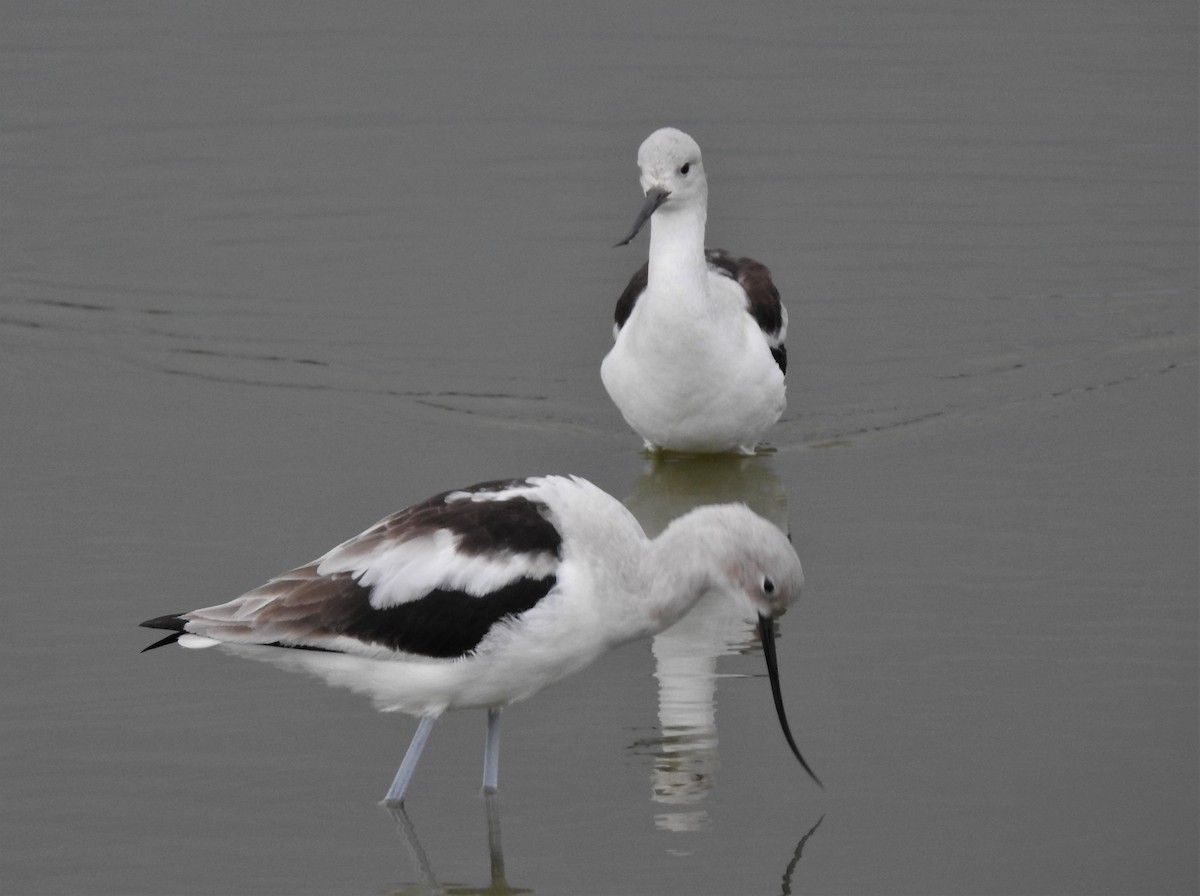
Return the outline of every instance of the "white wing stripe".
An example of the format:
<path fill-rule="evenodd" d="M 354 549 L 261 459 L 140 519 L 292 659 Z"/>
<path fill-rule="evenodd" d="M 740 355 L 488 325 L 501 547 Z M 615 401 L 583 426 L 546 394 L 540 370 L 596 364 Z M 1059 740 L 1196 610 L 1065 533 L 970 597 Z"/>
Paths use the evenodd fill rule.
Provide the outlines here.
<path fill-rule="evenodd" d="M 341 572 L 350 573 L 361 585 L 372 590 L 370 602 L 378 610 L 421 598 L 436 589 L 459 591 L 478 596 L 483 596 L 523 578 L 542 579 L 556 574 L 559 558 L 551 553 L 532 554 L 499 552 L 488 554 L 465 553 L 458 549 L 459 536 L 446 530 L 438 531 L 400 543 L 392 542 L 382 543 L 369 553 L 347 552 L 348 556 L 341 556 L 335 551 L 323 558 L 317 568 L 318 575 L 326 576 Z"/>

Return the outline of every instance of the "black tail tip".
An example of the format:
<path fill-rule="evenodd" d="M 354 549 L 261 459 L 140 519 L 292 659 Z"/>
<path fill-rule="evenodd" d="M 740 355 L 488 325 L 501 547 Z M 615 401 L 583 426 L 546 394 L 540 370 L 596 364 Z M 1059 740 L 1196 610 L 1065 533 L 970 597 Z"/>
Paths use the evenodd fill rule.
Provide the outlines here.
<path fill-rule="evenodd" d="M 184 632 L 185 620 L 181 616 L 173 614 L 154 618 L 138 624 L 142 627 L 170 630 L 172 633 L 142 650 L 143 653 L 153 649 L 175 643 Z"/>

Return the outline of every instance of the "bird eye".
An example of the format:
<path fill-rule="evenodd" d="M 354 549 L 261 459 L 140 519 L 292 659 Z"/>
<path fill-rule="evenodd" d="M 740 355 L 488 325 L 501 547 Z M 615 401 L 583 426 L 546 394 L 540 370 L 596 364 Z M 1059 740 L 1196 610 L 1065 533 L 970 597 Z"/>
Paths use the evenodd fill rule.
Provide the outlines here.
<path fill-rule="evenodd" d="M 769 595 L 775 592 L 775 583 L 768 577 L 763 579 L 763 592 Z"/>
<path fill-rule="evenodd" d="M 686 176 L 689 172 L 690 168 L 690 163 L 684 163 L 679 170 L 681 174 Z"/>

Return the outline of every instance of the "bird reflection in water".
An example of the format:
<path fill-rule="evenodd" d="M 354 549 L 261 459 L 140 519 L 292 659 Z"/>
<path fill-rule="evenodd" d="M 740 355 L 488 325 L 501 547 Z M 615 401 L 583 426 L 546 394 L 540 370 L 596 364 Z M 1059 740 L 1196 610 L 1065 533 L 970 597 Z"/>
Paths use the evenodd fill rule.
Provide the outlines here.
<path fill-rule="evenodd" d="M 395 822 L 399 836 L 408 854 L 411 867 L 415 868 L 421 880 L 389 889 L 390 896 L 509 896 L 532 893 L 534 890 L 511 886 L 507 881 L 501 841 L 501 829 L 498 792 L 484 791 L 487 818 L 490 879 L 486 885 L 478 886 L 439 883 L 430 861 L 419 841 L 414 825 L 402 804 L 380 804 Z M 824 819 L 822 814 L 816 822 L 798 841 L 782 876 L 780 890 L 781 896 L 791 896 L 794 876 L 806 845 Z"/>
<path fill-rule="evenodd" d="M 683 832 L 702 829 L 708 825 L 708 811 L 694 808 L 712 789 L 718 758 L 715 700 L 718 657 L 757 649 L 759 639 L 754 626 L 739 608 L 719 599 L 702 599 L 681 621 L 652 639 L 659 689 L 659 736 L 640 740 L 637 746 L 657 751 L 652 779 L 652 800 L 675 808 L 655 817 L 658 829 Z M 715 503 L 742 502 L 787 533 L 788 508 L 785 491 L 767 456 L 701 455 L 659 455 L 649 457 L 645 468 L 624 502 L 651 538 L 660 532 L 675 518 L 698 506 Z"/>
<path fill-rule="evenodd" d="M 488 831 L 488 847 L 490 871 L 490 880 L 486 885 L 477 887 L 457 884 L 441 884 L 437 880 L 431 864 L 418 839 L 415 828 L 402 804 L 383 804 L 384 808 L 396 823 L 398 833 L 412 863 L 420 878 L 419 882 L 402 885 L 388 891 L 395 896 L 502 896 L 531 893 L 532 890 L 511 886 L 506 880 L 501 838 L 499 795 L 494 791 L 484 791 Z"/>

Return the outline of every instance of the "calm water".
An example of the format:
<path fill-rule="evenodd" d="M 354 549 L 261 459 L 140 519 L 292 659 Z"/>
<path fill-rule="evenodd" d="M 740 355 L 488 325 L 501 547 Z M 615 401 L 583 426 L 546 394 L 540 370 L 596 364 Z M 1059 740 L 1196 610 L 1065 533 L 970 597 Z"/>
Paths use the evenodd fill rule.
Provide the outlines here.
<path fill-rule="evenodd" d="M 1198 885 L 1196 8 L 1187 2 L 819 2 L 744 15 L 728 5 L 357 7 L 352 14 L 320 4 L 6 4 L 0 46 L 0 461 L 3 465 L 0 890 L 13 893 L 309 893 L 470 892 L 499 880 L 535 893 L 1196 893 Z M 787 753 L 747 627 L 706 608 L 651 644 L 635 644 L 506 714 L 501 800 L 488 807 L 478 792 L 484 714 L 455 714 L 437 726 L 401 819 L 377 806 L 415 724 L 313 680 L 210 651 L 137 653 L 151 639 L 138 620 L 226 600 L 442 487 L 542 471 L 580 472 L 625 499 L 651 531 L 691 504 L 741 498 L 789 528 L 810 576 L 805 598 L 780 624 L 785 700 L 802 749 L 827 785 L 818 791 Z M 646 244 L 612 251 L 639 204 L 634 157 L 643 136 L 664 123 L 687 129 L 704 147 L 711 185 L 709 241 L 770 264 L 791 311 L 789 409 L 765 457 L 650 465 L 599 385 L 614 300 Z"/>

